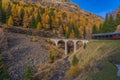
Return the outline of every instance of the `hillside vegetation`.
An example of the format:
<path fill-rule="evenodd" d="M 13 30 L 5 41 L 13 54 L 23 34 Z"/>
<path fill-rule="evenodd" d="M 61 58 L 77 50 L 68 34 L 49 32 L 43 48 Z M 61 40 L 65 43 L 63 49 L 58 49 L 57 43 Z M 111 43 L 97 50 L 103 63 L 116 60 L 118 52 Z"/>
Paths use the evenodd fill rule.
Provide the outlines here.
<path fill-rule="evenodd" d="M 93 34 L 99 33 L 103 33 L 114 32 L 116 31 L 119 32 L 118 27 L 116 27 L 120 25 L 120 7 L 114 12 L 106 14 L 105 21 L 101 24 L 100 24 L 99 28 L 95 25 L 94 25 L 92 30 L 93 32 Z"/>
<path fill-rule="evenodd" d="M 120 40 L 108 40 L 104 41 L 100 40 L 102 41 L 92 41 L 87 44 L 86 48 L 80 48 L 80 50 L 79 50 L 75 53 L 70 56 L 69 61 L 70 59 L 71 63 L 74 56 L 75 55 L 76 55 L 78 60 L 79 60 L 79 63 L 77 65 L 77 69 L 76 73 L 71 73 L 71 69 L 69 72 L 68 70 L 68 74 L 71 74 L 67 77 L 75 76 L 77 75 L 78 77 L 74 80 L 80 80 L 78 79 L 85 80 L 117 80 L 117 69 L 114 64 L 119 64 L 120 62 Z"/>
<path fill-rule="evenodd" d="M 8 0 L 1 0 L 0 3 L 0 22 L 3 24 L 7 24 L 7 26 L 20 26 L 26 28 L 31 28 L 46 31 L 51 31 L 55 35 L 58 37 L 76 38 L 80 38 L 84 36 L 83 35 L 84 28 L 89 37 L 92 30 L 92 26 L 94 25 L 99 26 L 103 21 L 104 20 L 100 17 L 96 15 L 86 11 L 82 10 L 76 5 L 72 3 L 69 2 L 65 3 L 52 3 L 44 2 L 43 4 L 41 1 L 39 5 L 25 2 L 24 1 L 16 0 L 19 2 Z"/>

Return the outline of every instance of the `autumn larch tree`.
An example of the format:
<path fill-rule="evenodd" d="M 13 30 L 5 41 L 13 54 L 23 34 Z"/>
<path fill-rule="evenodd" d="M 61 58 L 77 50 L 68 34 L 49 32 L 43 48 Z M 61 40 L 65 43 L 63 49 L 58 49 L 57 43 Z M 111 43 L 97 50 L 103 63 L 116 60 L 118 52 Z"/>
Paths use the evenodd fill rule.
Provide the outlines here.
<path fill-rule="evenodd" d="M 42 27 L 41 23 L 39 22 L 38 21 L 37 28 L 39 31 Z"/>
<path fill-rule="evenodd" d="M 10 16 L 7 22 L 8 27 L 9 26 L 13 26 L 14 24 L 12 17 L 13 16 Z"/>

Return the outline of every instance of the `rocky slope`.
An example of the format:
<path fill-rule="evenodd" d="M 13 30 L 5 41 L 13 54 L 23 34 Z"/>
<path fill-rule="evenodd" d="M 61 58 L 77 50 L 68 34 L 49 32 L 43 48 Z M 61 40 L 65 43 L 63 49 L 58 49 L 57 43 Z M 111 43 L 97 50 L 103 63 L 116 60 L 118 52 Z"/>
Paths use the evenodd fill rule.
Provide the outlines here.
<path fill-rule="evenodd" d="M 0 29 L 0 49 L 7 49 L 8 45 L 6 35 L 4 32 L 4 31 L 1 27 Z"/>
<path fill-rule="evenodd" d="M 42 2 L 46 2 L 55 3 L 68 2 L 70 1 L 68 0 L 11 0 L 14 1 L 21 1 L 29 3 L 33 3 L 38 4 Z"/>
<path fill-rule="evenodd" d="M 102 21 L 104 19 L 102 17 L 94 14 L 90 12 L 83 10 L 76 4 L 68 1 L 68 3 L 66 0 L 66 2 L 63 0 L 11 0 L 14 1 L 20 2 L 31 3 L 29 4 L 33 3 L 31 4 L 37 4 L 35 5 L 41 6 L 41 5 L 45 7 L 52 7 L 53 8 L 66 10 L 71 12 L 74 11 L 74 12 L 80 14 L 78 15 L 92 16 L 92 18 L 97 18 Z"/>
<path fill-rule="evenodd" d="M 34 76 L 34 80 L 67 80 L 65 78 L 65 74 L 68 69 L 69 71 L 70 65 L 70 63 L 67 58 L 65 58 L 60 60 L 59 60 L 52 64 L 53 65 L 49 64 L 51 65 L 46 65 L 46 66 L 38 70 Z"/>
<path fill-rule="evenodd" d="M 8 49 L 4 51 L 3 52 L 3 53 L 5 57 L 5 59 L 9 67 L 9 73 L 12 79 L 13 80 L 23 80 L 25 69 L 28 67 L 26 66 L 30 66 L 32 67 L 34 72 L 38 69 L 41 64 L 43 64 L 47 63 L 48 55 L 49 55 L 47 51 L 47 48 L 43 45 L 46 45 L 47 44 L 43 38 L 41 39 L 40 37 L 37 42 L 31 41 L 31 38 L 33 37 L 21 34 L 13 33 L 7 33 L 8 43 Z"/>
<path fill-rule="evenodd" d="M 120 6 L 118 9 L 112 12 L 113 17 L 116 18 L 117 15 L 120 14 Z"/>

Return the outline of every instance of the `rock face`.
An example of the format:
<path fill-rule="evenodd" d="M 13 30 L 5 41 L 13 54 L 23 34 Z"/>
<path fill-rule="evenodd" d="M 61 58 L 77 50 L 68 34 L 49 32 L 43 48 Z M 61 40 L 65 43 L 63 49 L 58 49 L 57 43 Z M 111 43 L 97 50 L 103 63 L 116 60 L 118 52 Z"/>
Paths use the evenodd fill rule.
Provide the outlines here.
<path fill-rule="evenodd" d="M 118 25 L 116 31 L 116 32 L 120 32 L 120 25 Z"/>
<path fill-rule="evenodd" d="M 120 14 L 120 6 L 118 9 L 113 12 L 112 13 L 112 14 L 115 19 L 117 15 Z"/>
<path fill-rule="evenodd" d="M 0 28 L 0 49 L 7 49 L 7 39 L 6 35 L 3 30 L 4 29 Z"/>
<path fill-rule="evenodd" d="M 21 1 L 27 3 L 28 3 L 32 4 L 30 3 L 35 4 L 39 6 L 40 5 L 47 7 L 50 7 L 58 9 L 61 9 L 69 11 L 79 11 L 80 10 L 79 6 L 75 4 L 70 2 L 66 2 L 58 0 L 43 0 L 45 1 L 39 0 L 11 0 L 14 1 L 20 2 Z"/>
<path fill-rule="evenodd" d="M 11 0 L 14 1 L 23 1 L 29 3 L 38 3 L 36 4 L 43 2 L 50 2 L 55 3 L 66 2 L 70 2 L 66 0 Z"/>

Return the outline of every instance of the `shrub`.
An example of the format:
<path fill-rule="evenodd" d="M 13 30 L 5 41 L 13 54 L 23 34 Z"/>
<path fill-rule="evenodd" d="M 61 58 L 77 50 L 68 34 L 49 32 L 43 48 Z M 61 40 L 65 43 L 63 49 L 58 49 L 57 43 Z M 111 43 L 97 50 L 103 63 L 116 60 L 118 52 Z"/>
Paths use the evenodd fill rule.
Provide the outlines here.
<path fill-rule="evenodd" d="M 38 37 L 36 36 L 32 36 L 31 41 L 33 42 L 37 42 L 38 41 Z"/>
<path fill-rule="evenodd" d="M 50 54 L 49 59 L 48 57 L 48 62 L 51 63 L 55 62 L 54 61 L 58 56 L 58 54 L 56 50 L 54 49 L 52 49 L 48 51 Z"/>
<path fill-rule="evenodd" d="M 54 61 L 54 56 L 52 56 L 51 53 L 48 59 L 48 62 L 51 63 L 55 62 Z"/>
<path fill-rule="evenodd" d="M 0 54 L 0 80 L 10 80 L 10 79 L 8 72 L 8 67 L 4 61 L 3 58 L 2 54 Z"/>
<path fill-rule="evenodd" d="M 84 47 L 85 50 L 86 48 L 86 44 L 85 42 L 83 47 Z"/>
<path fill-rule="evenodd" d="M 56 49 L 52 49 L 48 51 L 50 54 L 56 58 L 58 55 Z"/>
<path fill-rule="evenodd" d="M 24 76 L 24 80 L 33 80 L 33 74 L 32 69 L 29 65 L 26 69 Z"/>
<path fill-rule="evenodd" d="M 77 55 L 74 55 L 72 61 L 72 66 L 76 66 L 77 65 L 79 61 L 76 56 Z"/>
<path fill-rule="evenodd" d="M 74 66 L 73 65 L 67 73 L 65 77 L 68 78 L 72 78 L 78 74 L 79 70 L 80 70 L 78 65 Z"/>

